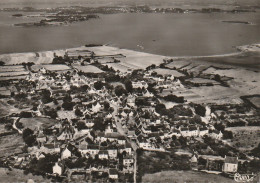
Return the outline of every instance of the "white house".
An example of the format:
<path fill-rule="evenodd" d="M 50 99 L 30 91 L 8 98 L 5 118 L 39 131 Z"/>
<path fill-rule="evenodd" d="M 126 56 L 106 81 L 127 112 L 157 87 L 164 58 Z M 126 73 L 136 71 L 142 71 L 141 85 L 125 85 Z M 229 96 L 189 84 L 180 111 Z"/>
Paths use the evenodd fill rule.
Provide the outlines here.
<path fill-rule="evenodd" d="M 109 157 L 108 152 L 107 150 L 101 150 L 100 152 L 99 150 L 98 157 L 100 159 L 108 159 L 108 155 Z"/>
<path fill-rule="evenodd" d="M 117 153 L 118 155 L 117 150 L 118 149 L 110 148 L 106 151 L 108 151 L 109 158 L 113 158 L 111 159 L 117 158 Z"/>
<path fill-rule="evenodd" d="M 53 174 L 62 175 L 62 168 L 58 163 L 57 161 L 53 167 Z"/>
<path fill-rule="evenodd" d="M 126 156 L 127 157 L 123 158 L 123 165 L 126 166 L 132 166 L 133 162 L 134 164 L 134 159 L 132 157 Z"/>
<path fill-rule="evenodd" d="M 238 157 L 233 157 L 225 156 L 225 159 L 223 167 L 223 172 L 226 172 L 233 173 L 237 172 L 238 168 Z"/>
<path fill-rule="evenodd" d="M 199 136 L 201 137 L 208 134 L 209 132 L 207 128 L 206 127 L 203 127 L 199 128 Z"/>
<path fill-rule="evenodd" d="M 92 105 L 92 111 L 95 113 L 99 112 L 102 106 L 98 103 L 100 102 L 97 102 L 96 105 Z"/>
<path fill-rule="evenodd" d="M 72 153 L 71 152 L 68 148 L 65 148 L 64 152 L 63 150 L 61 154 L 61 159 L 66 159 L 70 157 L 71 157 Z"/>

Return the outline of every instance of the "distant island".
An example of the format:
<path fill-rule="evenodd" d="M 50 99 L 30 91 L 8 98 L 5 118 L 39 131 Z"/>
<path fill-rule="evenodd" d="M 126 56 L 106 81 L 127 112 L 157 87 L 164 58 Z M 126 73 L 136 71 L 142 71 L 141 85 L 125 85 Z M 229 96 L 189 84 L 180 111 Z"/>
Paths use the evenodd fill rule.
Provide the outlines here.
<path fill-rule="evenodd" d="M 39 12 L 42 14 L 34 15 L 28 15 L 25 17 L 41 17 L 45 18 L 39 22 L 29 23 L 23 23 L 15 24 L 15 26 L 36 26 L 57 25 L 61 25 L 68 24 L 73 22 L 86 21 L 93 18 L 99 18 L 98 14 L 106 14 L 129 13 L 178 13 L 182 14 L 187 13 L 236 13 L 257 12 L 252 8 L 247 8 L 239 7 L 234 9 L 228 10 L 217 8 L 188 9 L 180 8 L 154 8 L 147 6 L 141 6 L 119 7 L 92 7 L 74 6 L 69 7 L 45 8 L 38 9 L 30 7 L 18 8 L 6 8 L 0 9 L 0 11 L 13 12 L 19 11 L 20 12 Z M 21 14 L 15 14 L 12 16 L 20 17 L 24 16 Z"/>

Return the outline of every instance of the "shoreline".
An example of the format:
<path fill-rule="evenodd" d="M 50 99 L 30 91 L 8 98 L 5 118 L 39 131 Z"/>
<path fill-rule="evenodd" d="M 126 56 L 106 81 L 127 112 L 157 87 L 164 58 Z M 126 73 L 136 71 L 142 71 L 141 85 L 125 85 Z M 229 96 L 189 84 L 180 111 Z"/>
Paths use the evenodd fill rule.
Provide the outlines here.
<path fill-rule="evenodd" d="M 256 71 L 260 71 L 260 68 L 258 63 L 260 51 L 260 43 L 254 43 L 254 44 L 238 46 L 235 47 L 237 52 L 228 53 L 224 54 L 208 55 L 204 56 L 167 56 L 144 52 L 142 51 L 137 51 L 118 47 L 107 44 L 99 46 L 89 47 L 84 46 L 52 50 L 47 51 L 33 52 L 10 53 L 6 54 L 0 54 L 0 60 L 6 63 L 4 65 L 19 65 L 25 62 L 32 62 L 36 64 L 51 64 L 54 57 L 54 53 L 58 56 L 64 56 L 66 50 L 86 50 L 93 51 L 96 55 L 101 56 L 112 54 L 123 54 L 129 58 L 121 61 L 131 65 L 131 62 L 135 63 L 136 67 L 142 69 L 152 64 L 158 65 L 163 63 L 163 59 L 171 59 L 175 61 L 182 60 L 186 60 L 196 63 L 194 62 L 210 65 L 232 66 L 233 67 L 248 69 Z"/>
<path fill-rule="evenodd" d="M 238 56 L 244 53 L 249 52 L 260 52 L 260 43 L 252 43 L 254 44 L 250 44 L 239 46 L 235 46 L 235 50 L 236 48 L 237 52 L 226 53 L 220 54 L 207 55 L 191 56 L 172 56 L 156 54 L 147 52 L 141 51 L 132 50 L 127 48 L 122 48 L 118 46 L 111 46 L 108 44 L 106 44 L 98 46 L 93 46 L 96 47 L 108 47 L 122 50 L 126 50 L 153 55 L 165 57 L 170 58 L 175 60 L 178 59 L 188 59 L 205 58 L 224 57 L 234 56 Z M 64 52 L 67 50 L 72 50 L 85 48 L 87 49 L 93 47 L 87 47 L 83 45 L 81 46 L 74 47 L 68 48 L 64 48 L 52 50 L 31 51 L 29 52 L 20 52 L 6 53 L 0 54 L 0 60 L 2 56 L 21 55 L 25 55 L 39 53 L 45 53 L 50 52 L 54 53 L 63 51 Z M 249 48 L 253 46 L 258 48 L 258 50 L 253 50 L 255 49 L 250 50 Z"/>

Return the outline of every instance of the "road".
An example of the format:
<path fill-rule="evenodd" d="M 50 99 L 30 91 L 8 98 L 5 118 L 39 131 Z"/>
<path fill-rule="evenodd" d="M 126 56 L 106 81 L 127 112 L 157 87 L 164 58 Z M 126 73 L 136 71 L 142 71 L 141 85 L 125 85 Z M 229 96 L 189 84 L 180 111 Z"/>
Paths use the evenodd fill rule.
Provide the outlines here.
<path fill-rule="evenodd" d="M 122 135 L 126 137 L 127 142 L 131 144 L 131 146 L 134 151 L 134 183 L 136 183 L 136 179 L 137 167 L 137 155 L 136 151 L 138 148 L 137 144 L 127 137 L 127 136 L 124 131 L 122 127 L 122 122 L 121 122 L 122 120 L 117 116 L 118 112 L 118 106 L 113 104 L 109 101 L 108 101 L 110 104 L 114 109 L 114 110 L 112 114 L 115 120 L 116 128 L 117 126 L 117 131 Z"/>

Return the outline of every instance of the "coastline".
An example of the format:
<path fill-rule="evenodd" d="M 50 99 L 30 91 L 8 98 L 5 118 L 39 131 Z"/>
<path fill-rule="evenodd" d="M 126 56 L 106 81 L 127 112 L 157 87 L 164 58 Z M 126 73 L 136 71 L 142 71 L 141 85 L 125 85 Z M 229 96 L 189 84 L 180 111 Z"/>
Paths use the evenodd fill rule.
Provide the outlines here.
<path fill-rule="evenodd" d="M 149 53 L 122 48 L 113 46 L 105 45 L 93 47 L 88 47 L 82 46 L 78 47 L 61 49 L 45 51 L 35 52 L 26 52 L 16 53 L 0 54 L 0 60 L 4 62 L 7 65 L 14 65 L 21 64 L 24 62 L 32 62 L 36 64 L 50 64 L 54 57 L 54 53 L 58 56 L 64 56 L 66 51 L 81 50 L 87 50 L 95 52 L 96 55 L 101 56 L 112 54 L 121 54 L 125 55 L 128 59 L 125 61 L 129 64 L 131 64 L 131 58 L 134 63 L 141 62 L 141 64 L 137 64 L 137 67 L 140 67 L 141 70 L 148 66 L 152 64 L 158 65 L 162 63 L 163 59 L 182 60 L 186 60 L 199 62 L 220 65 L 228 65 L 232 66 L 256 69 L 260 70 L 260 68 L 256 65 L 260 65 L 258 63 L 254 63 L 254 61 L 249 65 L 244 62 L 238 63 L 234 63 L 227 61 L 221 59 L 226 58 L 237 58 L 235 57 L 241 58 L 247 54 L 256 54 L 257 56 L 260 52 L 260 43 L 256 43 L 254 44 L 240 46 L 236 46 L 237 52 L 223 54 L 200 56 L 167 56 Z"/>

